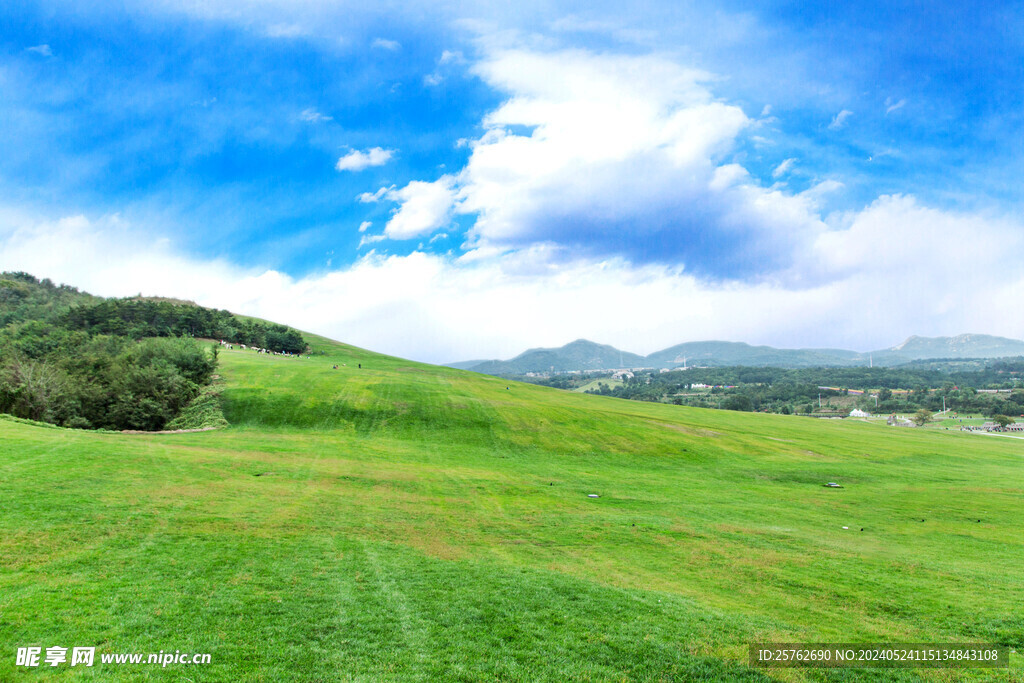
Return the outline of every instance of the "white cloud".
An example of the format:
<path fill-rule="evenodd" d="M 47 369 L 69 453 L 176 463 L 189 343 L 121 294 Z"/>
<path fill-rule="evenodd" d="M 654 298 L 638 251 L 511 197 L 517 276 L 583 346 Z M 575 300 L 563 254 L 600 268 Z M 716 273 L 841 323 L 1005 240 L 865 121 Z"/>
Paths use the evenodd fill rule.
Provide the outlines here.
<path fill-rule="evenodd" d="M 812 198 L 815 202 L 821 199 L 826 195 L 843 189 L 846 186 L 842 183 L 833 179 L 827 179 L 812 186 L 800 194 L 800 196 Z"/>
<path fill-rule="evenodd" d="M 461 211 L 480 215 L 471 235 L 479 244 L 524 238 L 531 240 L 543 233 L 557 241 L 548 219 L 575 215 L 592 224 L 595 217 L 612 232 L 619 233 L 619 222 L 643 205 L 661 205 L 707 183 L 714 168 L 708 158 L 728 149 L 737 135 L 749 122 L 740 109 L 715 102 L 700 82 L 706 75 L 655 57 L 609 57 L 574 51 L 548 54 L 509 50 L 495 55 L 473 68 L 489 84 L 510 94 L 510 99 L 485 119 L 486 134 L 472 143 L 473 153 L 460 178 Z M 529 132 L 512 132 L 512 127 L 525 127 Z"/>
<path fill-rule="evenodd" d="M 444 50 L 441 55 L 438 61 L 439 66 L 451 63 L 459 64 L 465 62 L 465 59 L 461 51 L 454 51 Z"/>
<path fill-rule="evenodd" d="M 222 260 L 201 261 L 187 257 L 172 248 L 171 244 L 166 238 L 148 239 L 115 214 L 94 222 L 80 214 L 53 221 L 30 222 L 26 220 L 0 223 L 0 270 L 22 270 L 79 286 L 102 295 L 128 296 L 139 292 L 154 294 L 160 291 L 189 291 L 193 296 L 206 290 L 213 291 L 232 279 L 244 280 L 249 272 Z"/>
<path fill-rule="evenodd" d="M 312 108 L 307 108 L 301 112 L 300 117 L 302 120 L 310 123 L 315 123 L 328 122 L 333 120 L 333 117 L 325 115 Z"/>
<path fill-rule="evenodd" d="M 724 163 L 737 140 L 752 124 L 740 108 L 716 100 L 705 85 L 712 77 L 656 56 L 599 55 L 577 50 L 550 53 L 508 49 L 492 54 L 472 68 L 488 84 L 507 95 L 506 102 L 484 118 L 484 135 L 468 143 L 472 150 L 466 166 L 454 175 L 454 212 L 476 217 L 467 237 L 467 248 L 488 253 L 550 242 L 555 247 L 544 252 L 557 259 L 571 253 L 598 256 L 622 255 L 638 261 L 663 260 L 717 276 L 753 273 L 748 264 L 756 260 L 770 268 L 782 268 L 794 244 L 813 238 L 824 226 L 814 211 L 814 198 L 787 195 L 759 187 L 741 167 Z M 404 234 L 421 234 L 441 225 L 439 220 L 425 220 Z"/>
<path fill-rule="evenodd" d="M 385 240 L 386 236 L 382 234 L 378 235 L 363 235 L 360 240 L 358 247 L 361 248 L 366 245 L 376 243 Z"/>
<path fill-rule="evenodd" d="M 644 353 L 685 340 L 721 338 L 791 346 L 838 346 L 865 350 L 889 345 L 910 334 L 951 334 L 970 331 L 1024 337 L 1024 322 L 1005 308 L 1024 291 L 1024 277 L 1016 257 L 1024 248 L 1024 228 L 1018 220 L 927 208 L 910 197 L 882 197 L 857 212 L 822 218 L 822 203 L 843 184 L 830 178 L 799 194 L 761 186 L 730 152 L 755 126 L 741 109 L 713 96 L 709 76 L 658 57 L 599 55 L 581 51 L 539 53 L 520 50 L 493 52 L 473 70 L 507 99 L 483 121 L 484 134 L 469 142 L 469 163 L 455 174 L 359 194 L 359 202 L 392 201 L 398 206 L 380 235 L 369 235 L 370 221 L 360 224 L 361 247 L 383 240 L 421 238 L 453 224 L 453 214 L 476 215 L 466 254 L 452 257 L 419 253 L 385 258 L 372 250 L 355 263 L 325 274 L 293 279 L 276 271 L 190 257 L 165 240 L 149 240 L 142 229 L 112 217 L 91 221 L 79 216 L 56 221 L 33 220 L 0 209 L 0 268 L 25 270 L 107 295 L 164 294 L 273 319 L 384 352 L 430 361 L 512 355 L 529 346 L 557 344 L 582 336 Z M 359 170 L 393 153 L 379 147 L 342 156 L 338 170 Z M 843 109 L 832 122 L 842 126 L 851 113 Z M 628 325 L 607 311 L 628 311 Z"/>
<path fill-rule="evenodd" d="M 446 70 L 442 67 L 452 64 L 461 64 L 465 63 L 465 59 L 461 51 L 456 51 L 444 50 L 437 61 L 437 67 L 435 71 L 425 76 L 423 80 L 424 84 L 429 87 L 433 87 L 441 84 L 444 80 L 444 76 L 442 72 Z"/>
<path fill-rule="evenodd" d="M 889 114 L 900 109 L 906 105 L 906 99 L 901 99 L 897 102 L 894 103 L 891 98 L 887 98 L 885 103 L 886 105 L 886 115 L 890 115 Z"/>
<path fill-rule="evenodd" d="M 265 30 L 265 36 L 272 38 L 278 38 L 291 39 L 304 36 L 307 32 L 301 25 L 293 23 L 276 23 L 268 26 Z"/>
<path fill-rule="evenodd" d="M 774 169 L 772 173 L 772 177 L 777 179 L 789 172 L 797 161 L 795 158 L 787 158 Z"/>
<path fill-rule="evenodd" d="M 399 42 L 392 40 L 380 38 L 376 38 L 372 43 L 372 47 L 392 51 L 396 51 L 400 49 L 401 45 Z"/>
<path fill-rule="evenodd" d="M 383 165 L 389 161 L 393 156 L 395 150 L 387 150 L 379 147 L 375 147 L 364 151 L 354 150 L 338 159 L 335 168 L 339 171 L 360 171 L 366 168 Z"/>
<path fill-rule="evenodd" d="M 509 357 L 531 346 L 561 344 L 582 336 L 644 354 L 686 340 L 721 338 L 791 346 L 835 346 L 865 350 L 893 345 L 909 334 L 951 334 L 972 331 L 1024 338 L 1024 321 L 1006 311 L 1024 289 L 1024 274 L 1006 254 L 1021 253 L 1024 231 L 1018 223 L 980 215 L 943 212 L 923 207 L 909 197 L 884 197 L 816 240 L 802 259 L 800 268 L 821 270 L 827 276 L 810 286 L 790 286 L 775 282 L 709 284 L 675 267 L 633 265 L 617 259 L 577 259 L 547 270 L 536 267 L 546 259 L 518 253 L 466 262 L 418 252 L 403 257 L 371 254 L 342 269 L 297 279 L 269 269 L 239 267 L 228 262 L 187 257 L 166 240 L 150 238 L 113 216 L 94 221 L 79 216 L 27 224 L 24 217 L 0 212 L 0 269 L 23 270 L 107 296 L 129 296 L 138 292 L 192 299 L 202 304 L 268 318 L 374 350 L 434 362 L 481 357 Z M 607 312 L 629 310 L 629 325 Z"/>
<path fill-rule="evenodd" d="M 375 203 L 380 201 L 390 190 L 394 189 L 394 185 L 387 187 L 380 187 L 377 191 L 372 193 L 368 192 L 364 192 L 357 196 L 357 200 L 362 203 Z"/>
<path fill-rule="evenodd" d="M 42 44 L 40 45 L 27 48 L 26 47 L 26 51 L 38 54 L 44 57 L 51 57 L 53 53 L 50 46 L 47 44 Z"/>
<path fill-rule="evenodd" d="M 962 277 L 978 268 L 1003 270 L 1011 282 L 1016 274 L 999 266 L 1004 258 L 999 252 L 1019 250 L 1024 244 L 1020 228 L 1004 220 L 982 215 L 942 211 L 920 206 L 913 196 L 882 196 L 863 210 L 848 216 L 849 227 L 824 233 L 815 242 L 813 260 L 833 277 L 880 278 L 900 299 L 909 300 L 914 296 L 955 290 L 955 283 L 943 284 L 953 271 Z M 962 294 L 966 301 L 985 295 L 967 286 Z M 996 280 L 999 276 L 993 274 L 982 278 Z M 1016 276 L 1024 274 L 1018 268 Z M 978 280 L 977 275 L 967 281 Z"/>
<path fill-rule="evenodd" d="M 399 207 L 385 227 L 385 235 L 392 239 L 407 239 L 428 234 L 445 225 L 449 222 L 455 199 L 452 177 L 444 176 L 435 182 L 414 181 L 399 190 L 389 190 L 386 195 L 389 200 L 400 203 Z"/>
<path fill-rule="evenodd" d="M 849 117 L 853 115 L 852 111 L 845 109 L 843 109 L 836 115 L 828 126 L 829 130 L 838 130 L 844 127 Z"/>

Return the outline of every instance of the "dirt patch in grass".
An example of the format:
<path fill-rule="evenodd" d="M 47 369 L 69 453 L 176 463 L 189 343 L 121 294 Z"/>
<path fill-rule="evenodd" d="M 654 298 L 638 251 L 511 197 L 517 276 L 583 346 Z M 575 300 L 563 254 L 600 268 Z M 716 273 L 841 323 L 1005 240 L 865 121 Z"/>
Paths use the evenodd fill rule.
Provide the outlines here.
<path fill-rule="evenodd" d="M 658 422 L 653 422 L 651 424 L 687 434 L 704 437 L 714 438 L 720 436 L 720 433 L 712 430 L 700 428 L 690 427 L 682 425 Z"/>
<path fill-rule="evenodd" d="M 153 431 L 135 430 L 121 430 L 120 434 L 168 434 L 189 433 L 211 431 L 221 429 L 218 427 L 202 427 L 204 428 L 188 429 L 166 430 Z"/>

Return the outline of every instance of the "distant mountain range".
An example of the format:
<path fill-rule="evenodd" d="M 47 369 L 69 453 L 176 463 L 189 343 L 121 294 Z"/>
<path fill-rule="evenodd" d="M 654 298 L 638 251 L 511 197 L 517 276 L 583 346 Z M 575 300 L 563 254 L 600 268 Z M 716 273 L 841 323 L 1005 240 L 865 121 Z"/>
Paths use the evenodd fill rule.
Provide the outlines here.
<path fill-rule="evenodd" d="M 924 359 L 990 358 L 1024 356 L 1024 341 L 981 334 L 966 334 L 953 337 L 924 337 L 912 336 L 897 346 L 866 353 L 837 349 L 782 349 L 766 346 L 753 346 L 740 342 L 711 341 L 687 342 L 644 356 L 622 351 L 611 346 L 580 339 L 558 348 L 532 348 L 509 360 L 479 360 L 450 363 L 450 367 L 495 375 L 521 375 L 529 373 L 553 373 L 628 368 L 679 368 L 685 366 L 720 366 L 735 365 L 796 368 L 823 366 L 857 366 L 864 365 L 893 366 Z"/>

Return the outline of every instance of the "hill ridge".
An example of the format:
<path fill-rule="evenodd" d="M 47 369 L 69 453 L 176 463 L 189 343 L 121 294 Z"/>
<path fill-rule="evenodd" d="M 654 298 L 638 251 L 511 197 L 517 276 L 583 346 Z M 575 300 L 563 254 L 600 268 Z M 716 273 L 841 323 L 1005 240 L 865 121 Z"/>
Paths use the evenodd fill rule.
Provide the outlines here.
<path fill-rule="evenodd" d="M 802 367 L 875 365 L 890 366 L 928 359 L 998 358 L 1024 355 L 1024 341 L 1005 337 L 975 333 L 965 333 L 953 336 L 928 337 L 912 335 L 901 343 L 891 347 L 865 352 L 834 348 L 781 348 L 738 341 L 711 340 L 683 342 L 644 356 L 581 338 L 559 347 L 533 347 L 508 360 L 466 361 L 445 364 L 451 367 L 494 375 L 605 370 L 633 368 L 674 368 L 686 365 L 739 365 L 798 368 Z"/>

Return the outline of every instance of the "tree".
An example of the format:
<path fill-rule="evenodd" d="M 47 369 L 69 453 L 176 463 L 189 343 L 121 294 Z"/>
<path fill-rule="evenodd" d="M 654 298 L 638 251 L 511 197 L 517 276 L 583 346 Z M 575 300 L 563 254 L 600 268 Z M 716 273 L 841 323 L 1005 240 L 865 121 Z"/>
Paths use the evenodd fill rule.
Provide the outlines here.
<path fill-rule="evenodd" d="M 68 384 L 66 374 L 53 364 L 44 362 L 15 357 L 7 362 L 0 377 L 0 412 L 8 412 L 18 417 L 39 421 L 53 421 L 62 406 Z"/>
<path fill-rule="evenodd" d="M 912 415 L 910 419 L 916 426 L 920 427 L 932 421 L 933 412 L 926 409 L 920 409 Z"/>
<path fill-rule="evenodd" d="M 997 414 L 992 417 L 992 419 L 1000 428 L 1005 429 L 1008 425 L 1016 423 L 1014 419 L 1010 417 L 1005 415 Z"/>
<path fill-rule="evenodd" d="M 723 400 L 721 407 L 726 410 L 744 411 L 749 412 L 753 410 L 753 405 L 751 399 L 744 395 L 730 395 Z"/>

